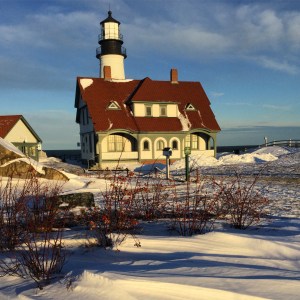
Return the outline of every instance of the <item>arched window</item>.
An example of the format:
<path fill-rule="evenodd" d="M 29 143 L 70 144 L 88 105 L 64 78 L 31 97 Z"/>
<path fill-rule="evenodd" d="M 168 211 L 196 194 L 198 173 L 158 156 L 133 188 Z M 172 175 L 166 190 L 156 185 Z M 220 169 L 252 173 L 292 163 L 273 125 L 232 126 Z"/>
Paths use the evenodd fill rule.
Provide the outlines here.
<path fill-rule="evenodd" d="M 178 150 L 178 144 L 177 140 L 173 140 L 172 143 L 172 149 L 177 150 Z"/>
<path fill-rule="evenodd" d="M 150 142 L 146 140 L 145 142 L 144 140 L 143 146 L 143 150 L 150 150 L 149 143 Z"/>
<path fill-rule="evenodd" d="M 157 150 L 163 150 L 164 146 L 164 141 L 163 140 L 159 140 L 157 143 Z"/>

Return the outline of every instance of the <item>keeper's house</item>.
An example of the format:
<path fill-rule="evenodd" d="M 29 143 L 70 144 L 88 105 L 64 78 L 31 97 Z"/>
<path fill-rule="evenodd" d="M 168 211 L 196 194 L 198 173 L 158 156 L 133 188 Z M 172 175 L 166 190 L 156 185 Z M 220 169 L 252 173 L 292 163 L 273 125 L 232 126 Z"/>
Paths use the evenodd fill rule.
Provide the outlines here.
<path fill-rule="evenodd" d="M 0 117 L 0 137 L 7 141 L 11 143 L 22 151 L 25 155 L 38 161 L 39 157 L 39 150 L 41 150 L 41 145 L 42 141 L 37 134 L 29 124 L 22 115 L 5 115 Z"/>
<path fill-rule="evenodd" d="M 77 111 L 76 121 L 80 126 L 81 152 L 82 160 L 87 161 L 89 165 L 94 164 L 99 168 L 113 167 L 124 162 L 151 162 L 164 159 L 163 148 L 168 147 L 172 148 L 172 154 L 171 159 L 182 159 L 185 155 L 184 148 L 189 147 L 192 154 L 215 156 L 216 150 L 217 134 L 220 128 L 210 107 L 210 102 L 200 83 L 196 82 L 179 81 L 177 69 L 171 69 L 169 80 L 163 81 L 153 80 L 147 77 L 141 80 L 131 80 L 125 79 L 124 62 L 126 51 L 122 46 L 123 42 L 119 29 L 120 23 L 114 19 L 109 11 L 108 18 L 100 23 L 102 31 L 98 38 L 100 46 L 95 54 L 100 61 L 100 78 L 89 78 L 77 77 L 75 104 Z"/>

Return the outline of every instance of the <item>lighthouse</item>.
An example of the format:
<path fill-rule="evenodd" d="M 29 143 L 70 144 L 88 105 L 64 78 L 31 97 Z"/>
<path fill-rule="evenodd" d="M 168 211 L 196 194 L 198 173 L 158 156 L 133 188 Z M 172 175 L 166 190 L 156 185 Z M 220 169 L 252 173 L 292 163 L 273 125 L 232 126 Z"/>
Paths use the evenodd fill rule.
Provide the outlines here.
<path fill-rule="evenodd" d="M 124 59 L 127 57 L 126 53 L 126 49 L 122 46 L 123 42 L 123 37 L 120 31 L 120 22 L 112 17 L 112 12 L 108 10 L 108 17 L 100 22 L 101 32 L 98 37 L 98 42 L 100 46 L 96 50 L 96 56 L 99 60 L 100 64 L 100 78 L 106 78 L 105 71 L 110 69 L 109 77 L 112 79 L 121 80 L 125 79 L 124 63 Z"/>

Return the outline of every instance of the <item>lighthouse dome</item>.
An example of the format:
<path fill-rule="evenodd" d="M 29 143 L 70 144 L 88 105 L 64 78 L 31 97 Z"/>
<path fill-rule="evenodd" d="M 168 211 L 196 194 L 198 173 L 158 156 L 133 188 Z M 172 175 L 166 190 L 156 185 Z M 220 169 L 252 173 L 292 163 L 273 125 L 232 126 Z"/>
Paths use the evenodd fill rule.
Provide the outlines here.
<path fill-rule="evenodd" d="M 102 21 L 101 20 L 100 25 L 104 25 L 102 24 L 110 22 L 113 23 L 117 23 L 119 26 L 120 24 L 121 23 L 112 17 L 112 13 L 109 9 L 108 13 L 108 17 Z"/>

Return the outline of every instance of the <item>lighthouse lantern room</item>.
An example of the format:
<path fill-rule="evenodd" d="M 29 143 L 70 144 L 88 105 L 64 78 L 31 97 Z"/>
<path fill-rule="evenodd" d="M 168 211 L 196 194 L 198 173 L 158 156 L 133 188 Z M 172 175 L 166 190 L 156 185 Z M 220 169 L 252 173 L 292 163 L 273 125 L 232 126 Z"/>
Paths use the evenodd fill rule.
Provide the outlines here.
<path fill-rule="evenodd" d="M 108 10 L 108 17 L 104 20 L 100 22 L 101 32 L 98 38 L 98 42 L 101 46 L 96 49 L 96 56 L 99 60 L 100 64 L 100 77 L 104 79 L 104 67 L 110 67 L 111 71 L 111 79 L 121 80 L 125 78 L 124 64 L 124 60 L 127 56 L 126 53 L 126 49 L 122 46 L 123 42 L 123 37 L 120 31 L 120 22 L 116 20 L 112 17 L 112 12 Z"/>

